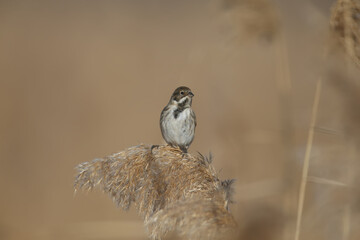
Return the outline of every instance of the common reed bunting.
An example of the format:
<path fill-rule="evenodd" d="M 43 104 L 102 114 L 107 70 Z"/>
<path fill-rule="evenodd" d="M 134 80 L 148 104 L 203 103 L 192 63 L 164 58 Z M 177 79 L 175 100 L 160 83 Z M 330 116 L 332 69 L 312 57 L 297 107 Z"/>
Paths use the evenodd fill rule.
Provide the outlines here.
<path fill-rule="evenodd" d="M 162 111 L 160 118 L 160 126 L 163 138 L 170 145 L 174 147 L 179 147 L 185 154 L 188 149 L 194 138 L 196 124 L 196 117 L 194 111 L 191 109 L 192 99 L 194 95 L 188 87 L 182 86 L 176 89 L 173 93 L 168 103 Z"/>

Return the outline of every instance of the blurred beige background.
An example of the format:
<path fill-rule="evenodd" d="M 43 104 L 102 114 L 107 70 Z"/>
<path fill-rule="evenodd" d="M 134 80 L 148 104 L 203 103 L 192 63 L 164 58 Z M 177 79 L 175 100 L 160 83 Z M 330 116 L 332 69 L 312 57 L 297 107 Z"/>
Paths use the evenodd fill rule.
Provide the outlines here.
<path fill-rule="evenodd" d="M 146 239 L 141 219 L 132 208 L 128 213 L 116 208 L 109 197 L 98 191 L 74 194 L 73 183 L 76 165 L 142 143 L 158 144 L 163 142 L 158 123 L 161 110 L 166 104 L 173 90 L 182 84 L 190 87 L 195 94 L 193 105 L 198 121 L 196 136 L 189 152 L 213 153 L 215 168 L 219 170 L 221 179 L 236 178 L 236 203 L 231 208 L 235 215 L 250 209 L 253 204 L 261 201 L 261 206 L 276 212 L 283 210 L 281 185 L 287 174 L 286 163 L 296 168 L 292 181 L 298 187 L 307 138 L 316 83 L 325 70 L 322 64 L 328 29 L 331 1 L 299 1 L 295 3 L 264 1 L 144 1 L 125 0 L 121 1 L 0 1 L 0 184 L 1 189 L 0 208 L 0 239 Z M 316 160 L 310 174 L 342 181 L 346 176 L 336 155 L 344 147 L 345 139 L 320 135 L 315 136 L 313 154 Z M 307 239 L 343 239 L 334 236 L 330 229 L 342 235 L 341 214 L 327 211 L 340 204 L 321 201 L 320 206 L 305 201 L 305 211 L 319 211 L 311 224 L 302 226 L 311 233 Z M 342 132 L 344 126 L 341 116 L 342 107 L 337 93 L 325 83 L 320 105 L 318 125 Z M 335 157 L 331 166 L 321 165 L 321 158 L 328 155 Z M 319 150 L 323 143 L 332 150 L 326 154 Z M 325 198 L 321 191 L 311 197 Z M 323 221 L 334 215 L 333 221 Z M 330 205 L 321 213 L 326 203 Z"/>

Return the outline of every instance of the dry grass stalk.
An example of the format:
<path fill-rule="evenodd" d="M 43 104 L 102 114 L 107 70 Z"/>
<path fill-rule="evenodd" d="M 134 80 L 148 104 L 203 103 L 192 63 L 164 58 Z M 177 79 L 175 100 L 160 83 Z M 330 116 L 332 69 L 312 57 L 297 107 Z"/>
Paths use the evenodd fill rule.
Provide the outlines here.
<path fill-rule="evenodd" d="M 282 131 L 281 132 L 281 137 L 283 148 L 283 154 L 282 158 L 284 169 L 282 179 L 283 177 L 282 186 L 284 195 L 283 198 L 283 211 L 290 214 L 289 216 L 296 211 L 296 182 L 294 181 L 294 177 L 297 173 L 294 158 L 294 131 L 292 115 L 293 115 L 292 96 L 292 86 L 289 62 L 289 58 L 287 42 L 284 31 L 280 31 L 275 45 L 276 49 L 276 62 L 277 86 L 279 101 Z M 295 224 L 294 218 L 290 217 L 286 226 L 283 232 L 283 239 L 288 239 L 293 235 L 293 231 Z"/>
<path fill-rule="evenodd" d="M 298 240 L 300 235 L 301 222 L 303 213 L 303 209 L 305 197 L 306 186 L 308 174 L 310 159 L 310 153 L 311 153 L 315 127 L 317 116 L 319 102 L 320 98 L 321 90 L 321 79 L 320 79 L 317 84 L 312 112 L 309 132 L 305 154 L 301 181 L 299 193 L 298 207 L 296 224 L 295 235 L 295 240 Z"/>
<path fill-rule="evenodd" d="M 133 203 L 149 228 L 149 234 L 155 239 L 159 239 L 168 232 L 176 231 L 183 235 L 192 235 L 190 230 L 194 224 L 200 226 L 209 227 L 208 231 L 214 231 L 222 229 L 225 225 L 229 227 L 234 226 L 234 220 L 227 210 L 227 206 L 231 196 L 231 181 L 220 181 L 215 170 L 211 165 L 212 159 L 200 155 L 183 154 L 179 149 L 168 146 L 160 146 L 151 150 L 151 145 L 138 145 L 121 152 L 113 154 L 101 159 L 96 159 L 91 162 L 87 162 L 77 165 L 78 174 L 75 181 L 75 189 L 91 190 L 97 185 L 105 192 L 109 194 L 117 205 L 127 210 Z M 181 226 L 172 223 L 177 222 L 181 218 Z M 194 211 L 185 211 L 185 209 L 193 209 Z"/>
<path fill-rule="evenodd" d="M 335 4 L 332 10 L 332 14 L 330 24 L 332 30 L 338 43 L 342 46 L 348 56 L 360 67 L 360 0 L 338 0 Z"/>
<path fill-rule="evenodd" d="M 342 182 L 337 181 L 329 179 L 323 178 L 312 176 L 308 176 L 307 179 L 308 182 L 312 182 L 315 183 L 328 185 L 332 186 L 341 187 L 347 187 L 347 184 L 346 184 Z"/>

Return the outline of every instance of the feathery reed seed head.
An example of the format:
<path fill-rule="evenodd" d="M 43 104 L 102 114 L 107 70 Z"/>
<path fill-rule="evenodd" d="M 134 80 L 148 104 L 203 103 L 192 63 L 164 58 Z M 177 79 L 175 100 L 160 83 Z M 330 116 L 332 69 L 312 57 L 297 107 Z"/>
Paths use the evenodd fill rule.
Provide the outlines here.
<path fill-rule="evenodd" d="M 360 0 L 338 0 L 334 5 L 332 9 L 330 24 L 334 37 L 342 48 L 343 48 L 348 56 L 360 67 Z"/>
<path fill-rule="evenodd" d="M 215 231 L 235 226 L 235 221 L 227 210 L 231 197 L 233 180 L 220 181 L 214 169 L 210 164 L 212 160 L 211 154 L 208 158 L 200 154 L 196 155 L 185 154 L 179 149 L 168 146 L 161 146 L 151 149 L 151 145 L 138 145 L 103 158 L 77 165 L 78 174 L 75 181 L 75 189 L 90 190 L 98 185 L 103 191 L 109 194 L 117 206 L 127 209 L 134 204 L 149 230 L 150 236 L 156 239 L 171 231 L 175 231 L 182 235 L 194 236 L 195 233 L 204 235 L 207 231 L 206 237 L 216 236 Z"/>

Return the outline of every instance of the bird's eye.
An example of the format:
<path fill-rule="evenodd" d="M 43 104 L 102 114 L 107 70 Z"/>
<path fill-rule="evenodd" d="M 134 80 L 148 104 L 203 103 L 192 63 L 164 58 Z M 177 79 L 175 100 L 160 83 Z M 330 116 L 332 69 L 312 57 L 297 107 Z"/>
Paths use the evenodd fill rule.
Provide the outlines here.
<path fill-rule="evenodd" d="M 183 95 L 184 93 L 184 91 L 181 91 L 180 94 Z"/>

